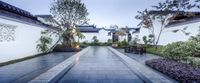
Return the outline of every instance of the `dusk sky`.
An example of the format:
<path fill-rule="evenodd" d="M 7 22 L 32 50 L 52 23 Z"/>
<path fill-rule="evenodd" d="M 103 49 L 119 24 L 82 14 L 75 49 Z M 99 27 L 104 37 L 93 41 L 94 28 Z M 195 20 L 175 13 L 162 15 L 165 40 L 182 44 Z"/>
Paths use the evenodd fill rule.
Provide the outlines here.
<path fill-rule="evenodd" d="M 137 11 L 140 11 L 145 9 L 146 8 L 150 9 L 152 5 L 157 5 L 158 2 L 163 0 L 82 0 L 83 3 L 85 3 L 88 10 L 89 14 L 88 18 L 90 19 L 89 23 L 97 25 L 99 27 L 104 27 L 104 26 L 108 27 L 115 24 L 121 26 L 119 27 L 127 26 L 132 27 L 136 27 L 138 22 L 134 17 L 137 15 Z M 52 0 L 1 0 L 3 1 L 20 8 L 30 12 L 31 13 L 35 15 L 40 14 L 50 14 L 49 10 L 51 6 L 49 5 L 54 1 Z"/>

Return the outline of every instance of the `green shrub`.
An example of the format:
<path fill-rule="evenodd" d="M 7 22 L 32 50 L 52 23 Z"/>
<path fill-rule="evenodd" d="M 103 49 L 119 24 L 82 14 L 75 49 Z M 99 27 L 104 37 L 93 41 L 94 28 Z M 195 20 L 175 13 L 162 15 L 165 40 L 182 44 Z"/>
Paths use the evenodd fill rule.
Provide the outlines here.
<path fill-rule="evenodd" d="M 87 47 L 88 45 L 89 47 L 89 44 L 85 42 L 81 43 L 80 42 L 80 47 L 83 48 Z"/>
<path fill-rule="evenodd" d="M 151 44 L 152 46 L 152 44 L 154 41 L 154 35 L 150 34 L 147 38 L 147 36 L 143 36 L 143 39 L 142 37 L 145 47 L 149 47 Z"/>
<path fill-rule="evenodd" d="M 164 46 L 158 46 L 157 49 L 154 47 L 152 46 L 150 46 L 146 48 L 146 51 L 149 53 L 154 54 L 159 56 L 163 56 L 163 53 L 162 52 L 164 48 Z"/>
<path fill-rule="evenodd" d="M 128 44 L 128 42 L 127 41 L 123 41 L 121 42 L 123 46 L 127 46 Z"/>
<path fill-rule="evenodd" d="M 123 46 L 121 42 L 118 42 L 117 45 L 118 48 L 123 48 Z"/>
<path fill-rule="evenodd" d="M 185 43 L 183 42 L 174 42 L 176 43 L 168 44 L 168 45 L 164 47 L 163 54 L 165 57 L 172 59 L 178 59 L 178 57 L 183 53 L 179 50 L 181 49 L 180 46 Z"/>
<path fill-rule="evenodd" d="M 112 45 L 112 39 L 108 39 L 107 41 L 107 45 L 110 46 Z"/>
<path fill-rule="evenodd" d="M 124 41 L 120 42 L 117 42 L 118 48 L 123 48 L 127 46 L 128 46 L 128 42 Z"/>
<path fill-rule="evenodd" d="M 194 41 L 189 41 L 185 42 L 185 44 L 183 45 L 183 49 L 186 49 L 182 51 L 184 52 L 185 50 L 185 55 L 187 55 L 193 57 L 200 57 L 200 42 Z"/>
<path fill-rule="evenodd" d="M 105 42 L 95 42 L 97 43 L 91 42 L 92 43 L 82 42 L 84 43 L 80 43 L 80 47 L 84 47 L 82 48 L 89 46 L 110 46 L 112 44 Z"/>
<path fill-rule="evenodd" d="M 198 57 L 187 57 L 187 61 L 189 61 L 189 63 L 195 67 L 200 67 L 200 58 Z"/>
<path fill-rule="evenodd" d="M 185 42 L 177 42 L 170 44 L 169 44 L 166 46 L 165 47 L 163 51 L 163 54 L 168 58 L 178 60 L 184 60 L 186 57 L 191 56 L 200 56 L 200 43 L 195 41 L 189 41 Z"/>

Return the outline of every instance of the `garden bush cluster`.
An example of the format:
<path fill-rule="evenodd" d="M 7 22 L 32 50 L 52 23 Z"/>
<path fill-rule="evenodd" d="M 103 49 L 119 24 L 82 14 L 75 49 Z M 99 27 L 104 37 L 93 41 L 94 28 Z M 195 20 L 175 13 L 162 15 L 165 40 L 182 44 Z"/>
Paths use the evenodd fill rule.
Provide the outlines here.
<path fill-rule="evenodd" d="M 163 51 L 163 55 L 164 55 L 168 58 L 178 60 L 183 60 L 187 58 L 188 56 L 193 57 L 200 57 L 200 42 L 194 41 L 193 41 L 189 40 L 191 41 L 181 42 L 177 42 L 170 44 L 169 44 L 166 46 L 165 47 Z"/>
<path fill-rule="evenodd" d="M 95 43 L 91 42 L 91 43 L 84 42 L 79 44 L 80 46 L 80 47 L 84 48 L 88 46 L 111 46 L 112 44 L 107 42 L 103 43 L 101 42 Z"/>
<path fill-rule="evenodd" d="M 111 46 L 112 44 L 113 43 L 109 41 L 107 42 L 95 42 L 97 43 L 91 42 L 92 43 L 87 42 L 79 43 L 80 47 L 85 48 L 83 47 L 92 46 Z M 123 48 L 127 46 L 128 46 L 128 42 L 126 41 L 123 41 L 115 43 L 117 44 L 117 47 L 115 48 Z"/>
<path fill-rule="evenodd" d="M 170 77 L 175 79 L 182 83 L 200 83 L 200 34 L 195 37 L 191 37 L 188 41 L 184 41 L 176 42 L 169 44 L 165 46 L 159 47 L 158 49 L 154 50 L 156 48 L 151 48 L 146 50 L 149 52 L 149 51 L 155 54 L 161 55 L 162 56 L 166 58 L 164 59 L 155 59 L 147 61 L 146 62 L 147 65 L 169 76 Z"/>
<path fill-rule="evenodd" d="M 124 41 L 118 42 L 117 43 L 117 48 L 123 48 L 129 45 L 128 44 L 128 43 L 125 39 Z"/>
<path fill-rule="evenodd" d="M 152 60 L 146 61 L 146 64 L 151 67 L 171 77 L 172 78 L 173 78 L 181 82 L 182 83 L 200 83 L 200 68 L 195 68 L 192 66 L 188 64 L 177 62 L 173 60 L 167 59 L 154 59 Z"/>
<path fill-rule="evenodd" d="M 146 51 L 149 53 L 154 54 L 159 56 L 163 56 L 163 53 L 162 53 L 164 46 L 157 46 L 157 50 L 156 48 L 152 46 L 148 46 L 147 48 L 146 46 Z"/>

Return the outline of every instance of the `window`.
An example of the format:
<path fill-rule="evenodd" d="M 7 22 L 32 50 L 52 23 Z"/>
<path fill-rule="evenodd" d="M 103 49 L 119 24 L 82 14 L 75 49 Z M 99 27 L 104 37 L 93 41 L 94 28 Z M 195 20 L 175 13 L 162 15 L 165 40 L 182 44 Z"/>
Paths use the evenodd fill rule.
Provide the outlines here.
<path fill-rule="evenodd" d="M 10 42 L 15 41 L 15 30 L 16 26 L 5 24 L 0 23 L 0 42 Z"/>

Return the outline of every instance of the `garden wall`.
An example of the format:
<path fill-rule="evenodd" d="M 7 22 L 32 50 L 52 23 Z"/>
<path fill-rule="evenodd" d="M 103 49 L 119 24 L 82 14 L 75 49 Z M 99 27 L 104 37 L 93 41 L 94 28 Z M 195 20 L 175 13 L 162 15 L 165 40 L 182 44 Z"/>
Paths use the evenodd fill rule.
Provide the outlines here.
<path fill-rule="evenodd" d="M 200 22 L 195 22 L 197 23 L 192 23 L 188 24 L 175 26 L 171 27 L 167 27 L 163 32 L 161 35 L 160 40 L 158 44 L 161 45 L 167 45 L 167 44 L 179 41 L 185 41 L 189 39 L 191 37 L 189 36 L 194 36 L 198 34 L 199 30 Z M 148 36 L 149 34 L 149 30 L 145 28 L 141 28 L 141 30 L 139 36 L 142 43 L 142 37 L 144 36 Z M 155 27 L 155 31 L 156 35 L 158 35 L 160 30 L 160 24 L 159 26 L 160 22 L 159 24 L 156 20 L 154 23 Z M 190 35 L 186 35 L 182 32 L 180 31 L 176 33 L 172 32 L 174 30 L 179 29 L 183 30 L 183 28 L 186 28 L 184 27 L 188 27 L 187 30 L 185 30 L 187 33 L 190 33 Z"/>
<path fill-rule="evenodd" d="M 35 55 L 41 53 L 37 51 L 36 47 L 39 42 L 37 42 L 39 39 L 41 35 L 41 31 L 45 30 L 50 28 L 40 26 L 38 25 L 29 23 L 14 19 L 1 16 L 0 17 L 0 63 L 22 58 Z M 59 38 L 54 35 L 51 37 L 53 40 L 52 45 L 55 44 L 55 43 L 58 39 Z"/>
<path fill-rule="evenodd" d="M 101 42 L 107 42 L 108 39 L 112 39 L 112 36 L 108 36 L 108 31 L 103 30 L 102 28 L 98 33 L 84 33 L 82 34 L 86 37 L 85 38 L 81 40 L 80 38 L 80 42 L 93 42 L 92 38 L 95 36 L 96 36 L 100 43 Z M 77 37 L 76 40 L 78 40 Z"/>

